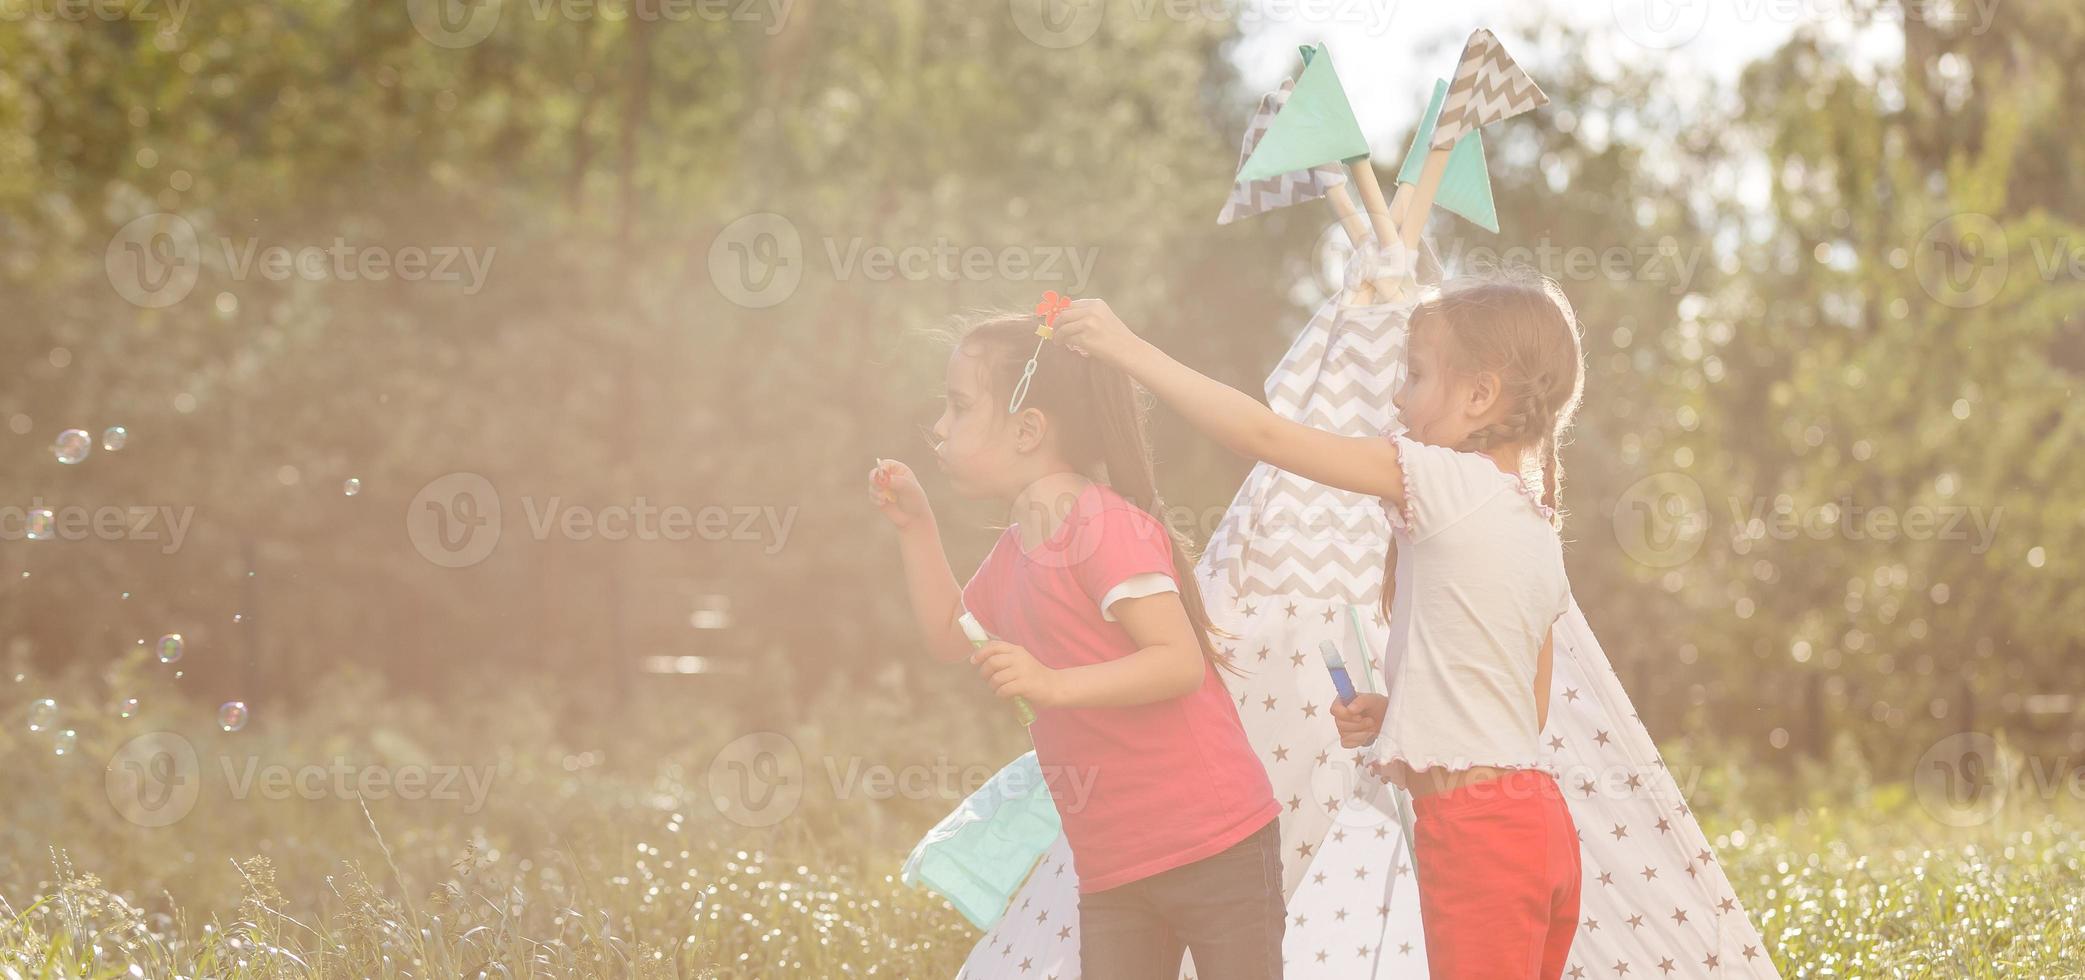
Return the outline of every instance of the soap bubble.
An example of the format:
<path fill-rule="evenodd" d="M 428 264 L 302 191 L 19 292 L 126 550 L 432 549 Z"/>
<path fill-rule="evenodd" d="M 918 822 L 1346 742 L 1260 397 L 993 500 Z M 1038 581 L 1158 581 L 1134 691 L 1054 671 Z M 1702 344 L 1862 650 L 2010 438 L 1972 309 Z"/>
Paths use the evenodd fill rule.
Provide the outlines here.
<path fill-rule="evenodd" d="M 139 710 L 139 698 L 131 697 L 120 700 L 116 708 L 116 712 L 119 718 L 127 719 L 135 717 Z"/>
<path fill-rule="evenodd" d="M 218 713 L 218 724 L 224 732 L 235 732 L 244 728 L 247 722 L 249 713 L 246 704 L 242 701 L 229 701 L 220 706 Z"/>
<path fill-rule="evenodd" d="M 112 452 L 122 449 L 126 443 L 128 434 L 126 429 L 122 426 L 112 426 L 105 429 L 102 436 L 102 448 L 106 451 Z"/>
<path fill-rule="evenodd" d="M 71 728 L 55 733 L 53 740 L 53 746 L 54 754 L 63 756 L 70 753 L 77 744 L 77 732 Z"/>
<path fill-rule="evenodd" d="M 362 486 L 361 481 L 357 478 L 348 478 L 343 485 L 343 493 L 347 496 L 355 496 L 359 494 Z"/>
<path fill-rule="evenodd" d="M 161 663 L 172 663 L 180 660 L 184 652 L 184 640 L 180 633 L 169 633 L 161 637 L 158 642 L 157 649 L 158 658 Z"/>
<path fill-rule="evenodd" d="M 83 429 L 67 429 L 58 436 L 53 446 L 54 455 L 61 463 L 76 464 L 85 459 L 91 450 L 93 438 Z"/>
<path fill-rule="evenodd" d="M 38 508 L 30 511 L 27 521 L 26 537 L 30 540 L 48 540 L 54 537 L 54 513 L 48 508 Z"/>
<path fill-rule="evenodd" d="M 59 706 L 54 699 L 44 698 L 31 703 L 27 719 L 28 730 L 33 733 L 47 730 L 58 720 Z"/>

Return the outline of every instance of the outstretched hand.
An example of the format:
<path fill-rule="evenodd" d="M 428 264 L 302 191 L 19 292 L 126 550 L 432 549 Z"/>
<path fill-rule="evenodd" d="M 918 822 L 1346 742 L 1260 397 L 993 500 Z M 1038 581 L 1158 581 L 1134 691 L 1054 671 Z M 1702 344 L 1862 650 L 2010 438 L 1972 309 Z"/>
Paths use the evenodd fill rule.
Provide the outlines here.
<path fill-rule="evenodd" d="M 1068 349 L 1083 356 L 1095 357 L 1112 366 L 1127 369 L 1131 361 L 1149 345 L 1128 327 L 1103 299 L 1081 299 L 1073 301 L 1056 319 L 1052 338 L 1066 345 Z"/>
<path fill-rule="evenodd" d="M 879 459 L 876 466 L 869 472 L 869 493 L 882 515 L 894 526 L 903 531 L 918 521 L 931 516 L 931 509 L 924 490 L 913 471 L 904 463 L 894 460 Z"/>

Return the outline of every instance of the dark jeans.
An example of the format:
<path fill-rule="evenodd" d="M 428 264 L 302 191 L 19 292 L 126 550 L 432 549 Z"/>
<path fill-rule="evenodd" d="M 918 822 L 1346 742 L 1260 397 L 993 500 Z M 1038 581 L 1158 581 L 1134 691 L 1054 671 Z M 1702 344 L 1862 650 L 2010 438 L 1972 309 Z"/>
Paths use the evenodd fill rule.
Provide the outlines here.
<path fill-rule="evenodd" d="M 1205 859 L 1108 890 L 1079 896 L 1081 974 L 1089 980 L 1178 980 L 1184 950 L 1192 950 L 1198 980 L 1265 980 L 1282 977 L 1282 941 L 1285 924 L 1278 818 L 1239 843 Z"/>

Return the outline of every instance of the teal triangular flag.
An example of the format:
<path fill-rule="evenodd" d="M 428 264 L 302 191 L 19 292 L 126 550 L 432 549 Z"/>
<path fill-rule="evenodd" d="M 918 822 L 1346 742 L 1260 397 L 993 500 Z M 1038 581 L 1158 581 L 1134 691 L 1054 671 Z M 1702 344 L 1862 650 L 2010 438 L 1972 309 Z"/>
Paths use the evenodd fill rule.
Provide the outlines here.
<path fill-rule="evenodd" d="M 1238 174 L 1238 181 L 1247 182 L 1368 156 L 1368 147 L 1328 55 L 1321 44 L 1306 56 L 1306 65 L 1288 100 Z"/>
<path fill-rule="evenodd" d="M 1500 231 L 1488 177 L 1487 164 L 1479 131 L 1472 129 L 1458 141 L 1451 152 L 1434 203 L 1494 233 Z M 1426 155 L 1448 88 L 1447 81 L 1437 81 L 1430 103 L 1398 175 L 1398 183 L 1416 184 L 1420 179 Z"/>

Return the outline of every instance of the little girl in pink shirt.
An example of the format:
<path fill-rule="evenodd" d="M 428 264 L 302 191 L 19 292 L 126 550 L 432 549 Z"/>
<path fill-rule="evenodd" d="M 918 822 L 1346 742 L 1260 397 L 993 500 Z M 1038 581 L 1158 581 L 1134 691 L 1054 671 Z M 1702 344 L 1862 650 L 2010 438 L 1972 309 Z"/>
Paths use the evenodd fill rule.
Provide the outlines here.
<path fill-rule="evenodd" d="M 1123 372 L 1037 340 L 1038 316 L 999 316 L 972 324 L 957 341 L 946 368 L 946 408 L 933 429 L 936 460 L 958 493 L 1006 502 L 1011 522 L 966 587 L 958 587 L 924 492 L 910 468 L 887 461 L 871 472 L 871 492 L 882 514 L 897 528 L 912 607 L 931 654 L 947 662 L 969 658 L 1000 698 L 1024 698 L 1036 712 L 1030 735 L 1062 819 L 1080 885 L 1079 938 L 1083 976 L 1113 980 L 1175 980 L 1186 948 L 1203 980 L 1279 977 L 1284 918 L 1276 802 L 1222 679 L 1187 548 L 1154 514 L 1159 508 L 1136 389 Z M 974 651 L 957 620 L 967 610 L 995 640 Z"/>

